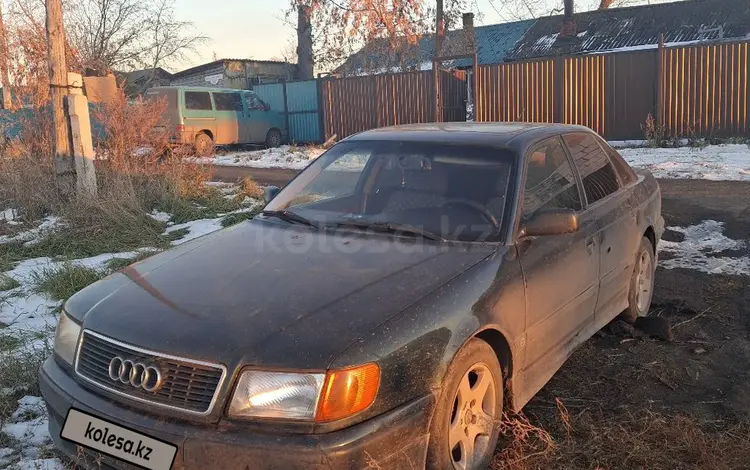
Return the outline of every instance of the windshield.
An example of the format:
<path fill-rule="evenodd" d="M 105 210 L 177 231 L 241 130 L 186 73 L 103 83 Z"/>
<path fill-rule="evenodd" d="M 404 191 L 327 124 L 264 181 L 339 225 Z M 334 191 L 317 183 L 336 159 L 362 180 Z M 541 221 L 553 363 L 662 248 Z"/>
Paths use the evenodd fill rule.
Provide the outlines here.
<path fill-rule="evenodd" d="M 461 241 L 501 241 L 500 235 L 507 204 L 509 183 L 512 173 L 513 153 L 509 150 L 486 147 L 414 142 L 362 141 L 341 143 L 322 155 L 270 202 L 265 211 L 287 211 L 304 218 L 320 227 L 345 227 L 360 229 L 388 227 L 436 238 Z"/>

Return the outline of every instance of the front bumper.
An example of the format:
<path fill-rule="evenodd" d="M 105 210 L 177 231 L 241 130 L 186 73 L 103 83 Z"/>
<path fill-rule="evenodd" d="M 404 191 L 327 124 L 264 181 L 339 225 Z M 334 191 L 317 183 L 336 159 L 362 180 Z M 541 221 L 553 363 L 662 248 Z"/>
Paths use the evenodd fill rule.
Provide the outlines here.
<path fill-rule="evenodd" d="M 352 470 L 373 468 L 394 469 L 424 469 L 427 448 L 429 421 L 434 400 L 431 394 L 371 420 L 342 430 L 326 434 L 308 435 L 252 433 L 243 428 L 219 431 L 217 425 L 206 425 L 155 418 L 116 403 L 83 387 L 51 358 L 43 364 L 39 374 L 40 387 L 48 408 L 50 433 L 57 447 L 84 467 L 92 468 L 136 469 L 131 465 L 79 449 L 75 444 L 61 439 L 60 434 L 64 419 L 72 407 L 179 446 L 172 470 L 236 469 L 241 470 L 288 470 L 303 469 Z"/>

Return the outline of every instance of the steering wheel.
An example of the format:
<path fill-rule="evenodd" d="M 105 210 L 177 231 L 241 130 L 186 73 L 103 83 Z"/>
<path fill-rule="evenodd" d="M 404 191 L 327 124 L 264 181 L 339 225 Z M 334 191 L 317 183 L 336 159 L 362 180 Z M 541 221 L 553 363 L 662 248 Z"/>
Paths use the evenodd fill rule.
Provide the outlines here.
<path fill-rule="evenodd" d="M 442 204 L 442 208 L 443 207 L 454 204 L 463 205 L 473 209 L 481 214 L 486 220 L 490 222 L 495 229 L 499 229 L 500 225 L 496 218 L 489 210 L 489 209 L 478 203 L 474 201 L 468 199 L 458 198 L 454 198 L 446 201 Z"/>

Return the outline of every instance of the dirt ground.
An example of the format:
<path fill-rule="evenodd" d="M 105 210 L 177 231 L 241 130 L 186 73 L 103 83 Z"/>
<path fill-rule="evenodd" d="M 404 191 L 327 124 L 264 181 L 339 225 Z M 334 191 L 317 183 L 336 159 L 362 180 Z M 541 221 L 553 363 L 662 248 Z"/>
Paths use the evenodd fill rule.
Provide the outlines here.
<path fill-rule="evenodd" d="M 586 469 L 723 469 L 750 468 L 750 277 L 701 273 L 695 270 L 658 268 L 651 315 L 663 317 L 671 323 L 674 338 L 672 342 L 651 338 L 619 321 L 610 325 L 580 348 L 550 382 L 524 409 L 525 417 L 511 417 L 506 438 L 493 463 L 493 468 Z M 735 182 L 712 182 L 700 180 L 662 180 L 663 212 L 668 226 L 689 226 L 708 219 L 725 222 L 725 236 L 747 242 L 746 247 L 721 256 L 746 256 L 750 251 L 750 184 Z M 667 232 L 664 238 L 679 241 L 680 232 Z"/>

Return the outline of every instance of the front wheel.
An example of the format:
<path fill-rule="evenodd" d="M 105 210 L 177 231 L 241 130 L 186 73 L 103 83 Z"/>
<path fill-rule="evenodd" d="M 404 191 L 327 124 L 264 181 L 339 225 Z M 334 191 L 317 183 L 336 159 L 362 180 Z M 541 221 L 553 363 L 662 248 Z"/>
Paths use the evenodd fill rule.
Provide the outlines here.
<path fill-rule="evenodd" d="M 653 295 L 656 268 L 654 247 L 650 239 L 643 237 L 641 243 L 637 252 L 633 271 L 630 282 L 628 299 L 629 303 L 628 308 L 621 314 L 622 319 L 630 323 L 634 323 L 639 317 L 644 317 L 648 315 Z"/>
<path fill-rule="evenodd" d="M 483 470 L 488 467 L 492 459 L 498 440 L 503 409 L 503 386 L 501 366 L 492 348 L 486 342 L 473 338 L 456 356 L 447 372 L 430 427 L 430 438 L 427 460 L 427 470 Z"/>
<path fill-rule="evenodd" d="M 281 132 L 277 129 L 272 129 L 268 131 L 266 139 L 266 146 L 269 148 L 276 148 L 282 145 L 282 136 Z"/>

